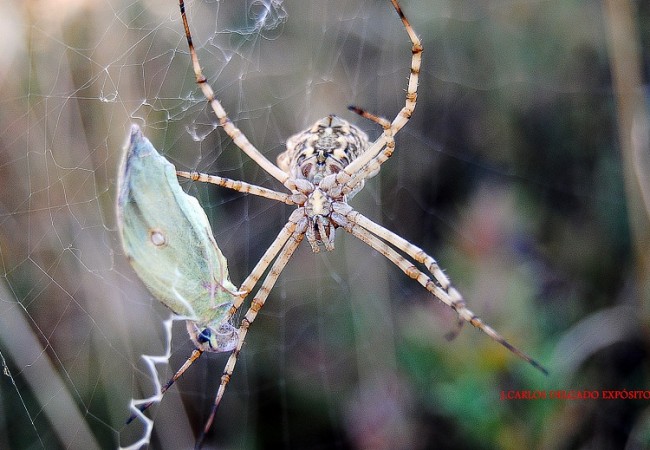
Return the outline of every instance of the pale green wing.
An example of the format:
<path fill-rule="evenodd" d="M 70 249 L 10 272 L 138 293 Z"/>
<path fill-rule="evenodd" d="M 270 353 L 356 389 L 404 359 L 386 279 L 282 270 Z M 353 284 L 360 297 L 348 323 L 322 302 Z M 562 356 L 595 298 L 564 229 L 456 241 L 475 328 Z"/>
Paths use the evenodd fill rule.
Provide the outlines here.
<path fill-rule="evenodd" d="M 190 317 L 200 325 L 207 325 L 221 322 L 232 305 L 236 288 L 229 280 L 226 260 L 214 240 L 209 222 L 204 211 L 195 198 L 183 192 L 177 180 L 174 166 L 158 153 L 149 140 L 145 138 L 137 125 L 133 125 L 128 145 L 121 165 L 118 183 L 117 218 L 125 253 L 135 271 L 155 297 L 177 314 Z"/>

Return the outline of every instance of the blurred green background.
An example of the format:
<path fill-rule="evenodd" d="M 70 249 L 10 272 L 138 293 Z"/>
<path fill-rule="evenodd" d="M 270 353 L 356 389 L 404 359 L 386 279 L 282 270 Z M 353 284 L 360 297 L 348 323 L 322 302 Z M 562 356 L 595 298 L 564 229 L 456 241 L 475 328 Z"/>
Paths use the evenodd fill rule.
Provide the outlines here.
<path fill-rule="evenodd" d="M 351 202 L 355 208 L 424 249 L 438 260 L 475 313 L 550 370 L 548 378 L 470 326 L 450 343 L 443 336 L 454 329 L 455 315 L 377 253 L 339 230 L 335 252 L 314 255 L 305 243 L 291 260 L 249 334 L 206 447 L 319 449 L 536 448 L 650 448 L 650 404 L 648 400 L 502 400 L 502 392 L 649 390 L 650 182 L 646 86 L 649 65 L 650 9 L 648 2 L 556 0 L 404 0 L 402 6 L 425 47 L 415 116 L 398 135 L 395 155 Z M 167 311 L 146 291 L 125 260 L 117 233 L 114 210 L 117 167 L 131 123 L 138 123 L 154 145 L 176 165 L 281 189 L 219 131 L 193 79 L 176 1 L 72 0 L 0 1 L 4 45 L 0 57 L 0 329 L 0 448 L 112 448 L 133 443 L 143 432 L 143 423 L 124 424 L 130 399 L 152 395 L 154 383 L 140 355 L 164 353 Z M 374 140 L 380 129 L 345 110 L 350 102 L 391 119 L 403 104 L 410 63 L 409 39 L 388 0 L 276 1 L 188 1 L 188 12 L 203 70 L 233 120 L 273 162 L 290 136 L 331 112 L 360 125 Z M 205 207 L 235 284 L 244 279 L 285 222 L 292 208 L 215 187 L 181 182 Z M 227 356 L 210 355 L 202 358 L 148 414 L 154 421 L 151 448 L 188 448 L 208 414 Z M 157 366 L 161 378 L 166 380 L 193 350 L 182 323 L 175 323 L 170 363 Z"/>

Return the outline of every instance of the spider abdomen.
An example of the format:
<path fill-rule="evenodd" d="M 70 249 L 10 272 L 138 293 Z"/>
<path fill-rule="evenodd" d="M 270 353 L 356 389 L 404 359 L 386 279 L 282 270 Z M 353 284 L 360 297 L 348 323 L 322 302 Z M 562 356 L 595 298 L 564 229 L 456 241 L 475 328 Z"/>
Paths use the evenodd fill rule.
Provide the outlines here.
<path fill-rule="evenodd" d="M 368 148 L 368 137 L 364 132 L 337 116 L 330 115 L 314 123 L 310 128 L 292 136 L 287 141 L 287 150 L 278 156 L 277 163 L 281 169 L 295 178 L 305 179 L 317 186 L 325 177 L 339 172 Z"/>

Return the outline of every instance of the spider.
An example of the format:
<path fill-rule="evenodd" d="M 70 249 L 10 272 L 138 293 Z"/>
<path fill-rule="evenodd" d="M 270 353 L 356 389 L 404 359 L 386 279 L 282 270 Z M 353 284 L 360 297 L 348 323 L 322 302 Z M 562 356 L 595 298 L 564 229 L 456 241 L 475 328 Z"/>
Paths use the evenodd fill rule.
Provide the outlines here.
<path fill-rule="evenodd" d="M 220 125 L 237 146 L 271 176 L 280 182 L 289 192 L 285 193 L 231 179 L 195 172 L 177 171 L 177 176 L 214 184 L 241 192 L 256 195 L 297 207 L 277 236 L 239 288 L 227 316 L 229 322 L 268 269 L 268 272 L 239 325 L 237 343 L 226 364 L 210 414 L 197 440 L 197 448 L 211 427 L 217 410 L 232 375 L 248 331 L 264 304 L 275 283 L 296 249 L 305 238 L 316 254 L 322 249 L 333 251 L 335 231 L 340 227 L 386 257 L 409 277 L 417 281 L 435 297 L 458 314 L 458 327 L 449 337 L 458 333 L 463 323 L 468 322 L 545 374 L 547 370 L 529 356 L 514 346 L 467 308 L 464 300 L 434 259 L 418 247 L 354 210 L 347 202 L 364 186 L 365 180 L 377 174 L 382 164 L 389 159 L 395 148 L 394 136 L 408 123 L 416 105 L 417 89 L 423 48 L 420 41 L 396 0 L 390 0 L 411 42 L 412 58 L 404 105 L 391 122 L 352 105 L 349 109 L 382 127 L 382 134 L 372 143 L 363 131 L 339 117 L 331 115 L 319 120 L 309 128 L 289 138 L 284 152 L 279 155 L 276 165 L 263 156 L 230 119 L 204 76 L 194 47 L 183 0 L 179 0 L 180 11 L 196 81 L 217 117 Z M 210 330 L 201 331 L 188 326 L 196 348 L 186 362 L 160 391 L 165 392 L 204 351 L 224 351 L 211 345 Z M 152 404 L 148 403 L 139 409 L 143 410 Z M 425 269 L 418 269 L 417 263 Z"/>

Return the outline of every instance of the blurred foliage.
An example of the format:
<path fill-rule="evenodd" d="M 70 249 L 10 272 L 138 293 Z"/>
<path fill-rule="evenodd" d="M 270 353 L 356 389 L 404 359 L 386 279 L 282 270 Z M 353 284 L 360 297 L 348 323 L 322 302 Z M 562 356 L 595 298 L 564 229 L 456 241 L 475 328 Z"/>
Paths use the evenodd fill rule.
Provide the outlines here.
<path fill-rule="evenodd" d="M 430 253 L 448 273 L 475 313 L 550 370 L 548 378 L 469 326 L 451 343 L 443 335 L 454 330 L 455 316 L 379 255 L 340 231 L 334 253 L 314 255 L 304 244 L 289 263 L 251 331 L 207 443 L 224 448 L 549 448 L 650 448 L 650 410 L 647 400 L 502 400 L 503 391 L 646 390 L 650 386 L 647 302 L 635 256 L 644 248 L 631 234 L 630 211 L 649 213 L 629 196 L 619 134 L 619 121 L 603 3 L 574 0 L 537 1 L 403 0 L 402 7 L 425 45 L 417 108 L 409 124 L 398 134 L 396 154 L 350 204 Z M 279 189 L 279 185 L 244 157 L 217 126 L 194 81 L 175 1 L 69 0 L 0 1 L 6 44 L 0 59 L 0 262 L 0 355 L 5 375 L 0 384 L 0 448 L 112 448 L 135 441 L 142 424 L 124 425 L 130 399 L 152 395 L 153 383 L 139 355 L 164 353 L 162 321 L 169 315 L 141 285 L 122 254 L 113 211 L 117 166 L 131 122 L 138 123 L 155 146 L 180 168 L 196 169 Z M 262 152 L 274 161 L 287 137 L 332 112 L 361 125 L 374 139 L 378 128 L 345 111 L 349 102 L 390 118 L 403 104 L 410 59 L 407 36 L 387 0 L 285 1 L 282 5 L 288 19 L 258 31 L 248 13 L 260 13 L 260 2 L 190 1 L 187 8 L 204 72 L 232 118 Z M 244 279 L 285 222 L 290 208 L 222 189 L 186 183 L 206 209 L 236 285 Z M 198 362 L 149 414 L 154 420 L 153 448 L 188 448 L 208 415 L 225 361 L 224 355 L 211 355 Z M 650 64 L 650 5 L 637 1 L 633 26 L 638 32 L 640 77 L 646 81 Z M 170 365 L 157 368 L 163 380 L 190 355 L 191 347 L 182 324 L 175 324 Z"/>

